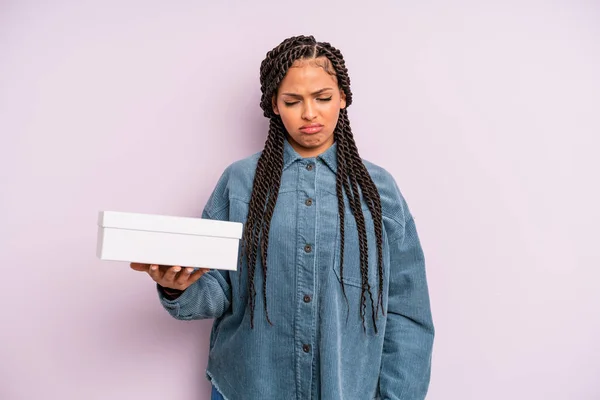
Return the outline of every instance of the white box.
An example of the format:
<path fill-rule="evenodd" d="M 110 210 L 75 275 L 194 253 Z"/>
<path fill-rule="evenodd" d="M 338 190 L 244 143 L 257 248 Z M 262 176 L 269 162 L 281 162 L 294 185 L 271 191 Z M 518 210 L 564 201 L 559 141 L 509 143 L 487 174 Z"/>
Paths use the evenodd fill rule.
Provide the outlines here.
<path fill-rule="evenodd" d="M 108 211 L 99 212 L 98 227 L 97 256 L 103 260 L 134 262 L 142 263 L 228 270 L 237 270 L 239 242 L 242 236 L 242 223 L 193 218 Z"/>

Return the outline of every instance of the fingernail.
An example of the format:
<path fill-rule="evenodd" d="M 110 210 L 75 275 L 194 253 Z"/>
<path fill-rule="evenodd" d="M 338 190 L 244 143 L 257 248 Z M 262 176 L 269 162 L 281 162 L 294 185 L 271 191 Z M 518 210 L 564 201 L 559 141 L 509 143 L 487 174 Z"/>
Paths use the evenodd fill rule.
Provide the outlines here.
<path fill-rule="evenodd" d="M 174 272 L 178 272 L 182 269 L 179 268 L 174 268 Z"/>
<path fill-rule="evenodd" d="M 189 274 L 193 273 L 194 269 L 192 268 L 188 268 L 187 267 L 186 272 Z"/>
<path fill-rule="evenodd" d="M 157 266 L 156 265 L 152 265 L 151 268 L 151 270 L 155 271 L 156 269 L 157 271 Z"/>

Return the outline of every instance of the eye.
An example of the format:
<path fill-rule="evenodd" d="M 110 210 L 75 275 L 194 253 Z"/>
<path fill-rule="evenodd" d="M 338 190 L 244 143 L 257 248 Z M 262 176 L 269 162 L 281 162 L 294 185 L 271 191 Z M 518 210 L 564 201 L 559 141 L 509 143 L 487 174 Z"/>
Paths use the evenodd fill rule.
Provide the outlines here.
<path fill-rule="evenodd" d="M 284 101 L 284 104 L 287 106 L 292 106 L 299 103 L 298 101 L 294 102 L 288 102 Z"/>
<path fill-rule="evenodd" d="M 332 96 L 328 97 L 330 98 L 318 98 L 316 99 L 323 102 L 327 102 L 331 100 L 332 100 Z"/>

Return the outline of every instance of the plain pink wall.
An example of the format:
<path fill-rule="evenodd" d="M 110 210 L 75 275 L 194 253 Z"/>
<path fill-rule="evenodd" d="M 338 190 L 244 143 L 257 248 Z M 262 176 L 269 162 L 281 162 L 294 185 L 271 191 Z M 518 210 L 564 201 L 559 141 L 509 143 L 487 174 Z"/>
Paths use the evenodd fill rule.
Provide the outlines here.
<path fill-rule="evenodd" d="M 259 108 L 258 68 L 266 52 L 287 36 L 309 33 L 340 48 L 346 56 L 356 99 L 349 113 L 361 154 L 392 171 L 413 209 L 427 256 L 432 304 L 437 329 L 430 400 L 600 399 L 599 249 L 600 5 L 593 1 L 521 2 L 485 5 L 480 2 L 371 2 L 277 2 L 54 1 L 6 1 L 0 2 L 0 263 L 3 278 L 0 341 L 0 398 L 4 400 L 57 399 L 208 400 L 209 387 L 204 377 L 210 321 L 181 322 L 170 318 L 160 305 L 150 278 L 130 271 L 127 264 L 100 262 L 95 255 L 97 211 L 113 210 L 197 216 L 225 165 L 261 149 L 268 125 Z"/>

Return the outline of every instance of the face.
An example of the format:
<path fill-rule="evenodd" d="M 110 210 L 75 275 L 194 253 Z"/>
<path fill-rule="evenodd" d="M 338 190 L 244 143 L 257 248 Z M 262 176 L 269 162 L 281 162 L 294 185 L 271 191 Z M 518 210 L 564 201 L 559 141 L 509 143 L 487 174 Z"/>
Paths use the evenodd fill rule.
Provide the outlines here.
<path fill-rule="evenodd" d="M 340 110 L 346 107 L 345 94 L 339 89 L 336 77 L 325 71 L 321 65 L 328 60 L 317 59 L 319 63 L 308 61 L 297 61 L 289 70 L 280 84 L 277 94 L 273 99 L 273 111 L 280 116 L 289 136 L 289 141 L 293 148 L 303 157 L 314 157 L 324 152 L 334 143 L 334 132 L 339 116 Z"/>

